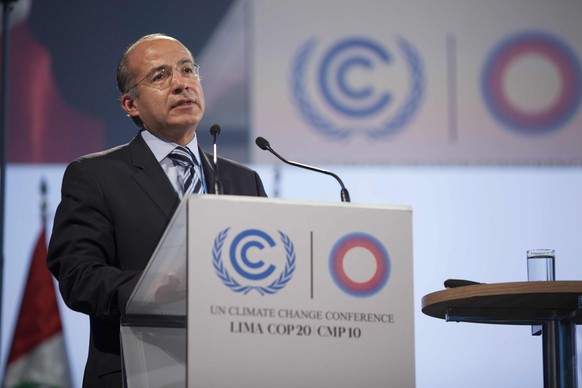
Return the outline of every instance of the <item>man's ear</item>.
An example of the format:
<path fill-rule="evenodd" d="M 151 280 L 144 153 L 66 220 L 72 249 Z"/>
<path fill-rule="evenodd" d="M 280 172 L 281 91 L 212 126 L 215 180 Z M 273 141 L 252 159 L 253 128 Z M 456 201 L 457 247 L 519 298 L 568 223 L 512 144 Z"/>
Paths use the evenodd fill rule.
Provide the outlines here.
<path fill-rule="evenodd" d="M 131 97 L 129 93 L 126 93 L 121 96 L 120 102 L 122 107 L 127 113 L 130 117 L 135 117 L 139 116 L 139 112 L 137 106 L 136 106 L 134 98 Z"/>

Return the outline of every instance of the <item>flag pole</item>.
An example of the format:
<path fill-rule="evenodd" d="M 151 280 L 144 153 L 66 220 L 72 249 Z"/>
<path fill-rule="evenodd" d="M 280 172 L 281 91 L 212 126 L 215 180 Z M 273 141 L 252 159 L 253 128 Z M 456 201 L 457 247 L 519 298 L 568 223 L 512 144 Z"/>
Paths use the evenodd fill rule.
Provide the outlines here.
<path fill-rule="evenodd" d="M 47 199 L 47 185 L 45 177 L 41 178 L 40 188 L 41 196 L 41 214 L 42 228 L 46 228 L 48 200 Z"/>
<path fill-rule="evenodd" d="M 8 119 L 8 95 L 9 63 L 8 59 L 9 51 L 9 31 L 10 27 L 9 18 L 12 6 L 17 0 L 0 0 L 3 4 L 2 13 L 2 56 L 0 65 L 2 69 L 1 78 L 1 89 L 0 114 L 1 118 L 0 127 L 0 349 L 2 344 L 1 327 L 3 321 L 2 317 L 4 278 L 4 236 L 5 214 L 5 194 L 6 156 L 7 144 L 6 146 Z"/>

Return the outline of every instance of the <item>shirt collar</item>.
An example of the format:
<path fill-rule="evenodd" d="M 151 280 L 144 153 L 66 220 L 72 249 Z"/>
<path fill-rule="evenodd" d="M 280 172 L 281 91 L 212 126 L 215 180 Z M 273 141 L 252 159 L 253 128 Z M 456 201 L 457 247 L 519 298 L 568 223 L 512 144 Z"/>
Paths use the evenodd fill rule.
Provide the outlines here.
<path fill-rule="evenodd" d="M 146 143 L 153 153 L 156 159 L 159 163 L 171 152 L 179 145 L 173 142 L 163 140 L 157 137 L 148 131 L 146 130 L 141 131 L 141 135 Z M 201 166 L 201 160 L 196 136 L 194 136 L 193 140 L 185 146 L 194 154 Z"/>

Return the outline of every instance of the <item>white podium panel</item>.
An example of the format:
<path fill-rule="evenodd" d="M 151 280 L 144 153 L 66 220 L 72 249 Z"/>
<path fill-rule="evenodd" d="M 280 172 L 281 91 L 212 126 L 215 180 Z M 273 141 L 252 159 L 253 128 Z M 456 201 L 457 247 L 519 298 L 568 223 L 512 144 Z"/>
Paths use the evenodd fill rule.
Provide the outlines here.
<path fill-rule="evenodd" d="M 194 387 L 410 387 L 415 385 L 412 256 L 412 210 L 404 207 L 367 207 L 350 204 L 295 203 L 263 199 L 202 197 L 189 199 L 188 242 L 189 257 L 188 266 L 188 385 Z"/>
<path fill-rule="evenodd" d="M 260 198 L 209 195 L 190 197 L 182 202 L 130 300 L 122 329 L 125 372 L 129 386 L 149 387 L 178 386 L 199 387 L 410 387 L 415 385 L 412 254 L 412 210 L 408 207 L 389 207 L 297 202 Z"/>

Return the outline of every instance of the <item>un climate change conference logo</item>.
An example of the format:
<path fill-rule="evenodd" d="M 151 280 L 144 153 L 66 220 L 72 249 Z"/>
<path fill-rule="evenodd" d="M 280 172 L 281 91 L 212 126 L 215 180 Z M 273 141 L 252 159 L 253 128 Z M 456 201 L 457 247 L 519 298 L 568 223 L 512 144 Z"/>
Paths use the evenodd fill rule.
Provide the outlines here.
<path fill-rule="evenodd" d="M 235 292 L 246 294 L 254 290 L 262 295 L 273 294 L 282 289 L 292 278 L 295 268 L 296 255 L 293 244 L 289 237 L 282 232 L 278 231 L 281 246 L 278 246 L 274 239 L 264 231 L 256 229 L 248 229 L 241 232 L 232 239 L 229 248 L 225 247 L 227 241 L 230 228 L 226 228 L 219 233 L 215 239 L 213 246 L 213 264 L 216 274 L 228 288 Z M 226 263 L 223 259 L 223 247 L 228 253 Z"/>
<path fill-rule="evenodd" d="M 327 136 L 338 138 L 346 138 L 355 134 L 361 134 L 376 139 L 396 133 L 407 125 L 420 106 L 425 86 L 425 77 L 421 59 L 413 46 L 402 38 L 397 39 L 397 57 L 379 42 L 365 37 L 352 37 L 337 42 L 321 53 L 316 39 L 310 39 L 300 48 L 292 63 L 291 86 L 293 100 L 302 116 L 316 129 Z M 391 91 L 401 78 L 407 80 L 407 84 L 398 86 L 398 90 L 406 91 L 395 94 Z"/>
<path fill-rule="evenodd" d="M 510 36 L 495 47 L 487 58 L 481 81 L 484 99 L 490 111 L 499 122 L 509 128 L 523 134 L 541 134 L 553 131 L 561 127 L 574 116 L 580 105 L 582 97 L 582 72 L 580 63 L 575 51 L 557 36 L 537 31 L 527 31 Z M 521 79 L 521 83 L 537 86 L 538 90 L 535 97 L 543 99 L 543 103 L 532 103 L 527 87 L 520 86 L 514 79 L 520 80 L 515 74 L 530 74 L 527 80 Z M 545 74 L 545 78 L 539 76 Z"/>
<path fill-rule="evenodd" d="M 331 276 L 336 285 L 345 293 L 355 297 L 369 297 L 377 293 L 384 288 L 389 278 L 391 266 L 389 254 L 383 244 L 375 237 L 365 233 L 352 233 L 344 236 L 336 242 L 331 251 L 329 261 L 329 268 Z"/>

